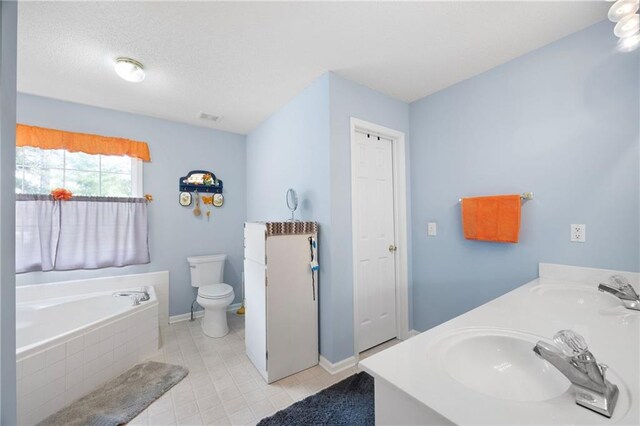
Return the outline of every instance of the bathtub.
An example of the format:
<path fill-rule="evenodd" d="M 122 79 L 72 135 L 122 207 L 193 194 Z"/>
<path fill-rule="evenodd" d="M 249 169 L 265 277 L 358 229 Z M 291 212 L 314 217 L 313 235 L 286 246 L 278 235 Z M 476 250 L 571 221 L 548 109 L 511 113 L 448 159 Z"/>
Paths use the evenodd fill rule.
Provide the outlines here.
<path fill-rule="evenodd" d="M 142 290 L 142 286 L 117 287 L 113 284 L 90 285 L 76 281 L 65 283 L 55 283 L 17 288 L 16 321 L 16 349 L 18 420 L 19 425 L 29 425 L 37 423 L 75 400 L 89 393 L 101 384 L 116 376 L 142 360 L 156 353 L 159 346 L 158 301 L 155 289 L 152 285 L 144 285 L 151 298 L 137 305 L 128 297 L 113 297 L 115 291 Z"/>

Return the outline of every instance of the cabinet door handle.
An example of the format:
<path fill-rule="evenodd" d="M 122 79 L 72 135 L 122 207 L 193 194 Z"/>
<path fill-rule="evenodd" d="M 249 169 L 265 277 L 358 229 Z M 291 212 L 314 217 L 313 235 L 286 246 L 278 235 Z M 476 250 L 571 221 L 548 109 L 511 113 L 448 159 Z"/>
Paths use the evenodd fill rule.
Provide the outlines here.
<path fill-rule="evenodd" d="M 397 248 L 395 245 L 391 244 L 392 245 L 389 245 L 388 249 L 390 252 L 394 252 L 398 249 Z"/>

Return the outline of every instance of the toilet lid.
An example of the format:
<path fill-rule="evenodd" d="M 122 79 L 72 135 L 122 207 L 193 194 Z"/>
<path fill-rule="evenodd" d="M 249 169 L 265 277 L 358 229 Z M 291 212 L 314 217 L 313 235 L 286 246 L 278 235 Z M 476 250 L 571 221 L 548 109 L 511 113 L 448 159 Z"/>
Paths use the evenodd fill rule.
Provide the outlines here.
<path fill-rule="evenodd" d="M 198 294 L 201 297 L 209 299 L 214 299 L 223 298 L 229 295 L 233 292 L 233 288 L 227 284 L 222 283 L 220 284 L 216 284 L 201 286 L 199 287 Z"/>

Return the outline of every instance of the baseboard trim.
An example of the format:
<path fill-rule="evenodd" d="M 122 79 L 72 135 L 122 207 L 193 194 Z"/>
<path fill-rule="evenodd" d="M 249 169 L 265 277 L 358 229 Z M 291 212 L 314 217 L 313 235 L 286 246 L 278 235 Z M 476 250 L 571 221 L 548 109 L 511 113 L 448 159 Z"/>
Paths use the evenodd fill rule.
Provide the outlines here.
<path fill-rule="evenodd" d="M 169 324 L 172 324 L 184 321 L 188 321 L 191 317 L 191 313 L 185 313 L 183 314 L 175 315 L 169 317 Z M 194 317 L 196 318 L 200 318 L 204 316 L 204 310 L 199 310 L 194 312 Z"/>
<path fill-rule="evenodd" d="M 410 330 L 408 334 L 409 334 L 409 338 L 415 337 L 416 336 L 422 333 L 414 329 L 413 329 L 411 330 Z"/>
<path fill-rule="evenodd" d="M 328 372 L 333 375 L 343 371 L 356 365 L 356 357 L 352 356 L 336 363 L 332 363 L 327 359 L 320 354 L 319 361 L 319 365 L 323 368 Z"/>
<path fill-rule="evenodd" d="M 184 321 L 188 321 L 191 317 L 191 313 L 185 313 L 183 314 L 175 315 L 169 317 L 169 324 L 172 324 Z M 242 303 L 236 303 L 230 305 L 227 309 L 228 312 L 235 312 L 241 307 Z M 200 318 L 204 316 L 204 310 L 198 310 L 194 312 L 194 318 Z"/>

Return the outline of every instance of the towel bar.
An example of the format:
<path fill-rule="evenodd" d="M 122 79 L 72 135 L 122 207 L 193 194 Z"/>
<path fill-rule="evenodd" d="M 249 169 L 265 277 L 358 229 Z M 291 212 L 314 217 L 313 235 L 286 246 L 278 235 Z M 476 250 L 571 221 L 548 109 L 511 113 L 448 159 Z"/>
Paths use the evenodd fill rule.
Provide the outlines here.
<path fill-rule="evenodd" d="M 533 200 L 534 198 L 534 193 L 532 192 L 526 192 L 520 195 L 521 200 L 527 201 L 528 200 Z M 462 198 L 459 198 L 458 202 L 462 202 Z"/>

